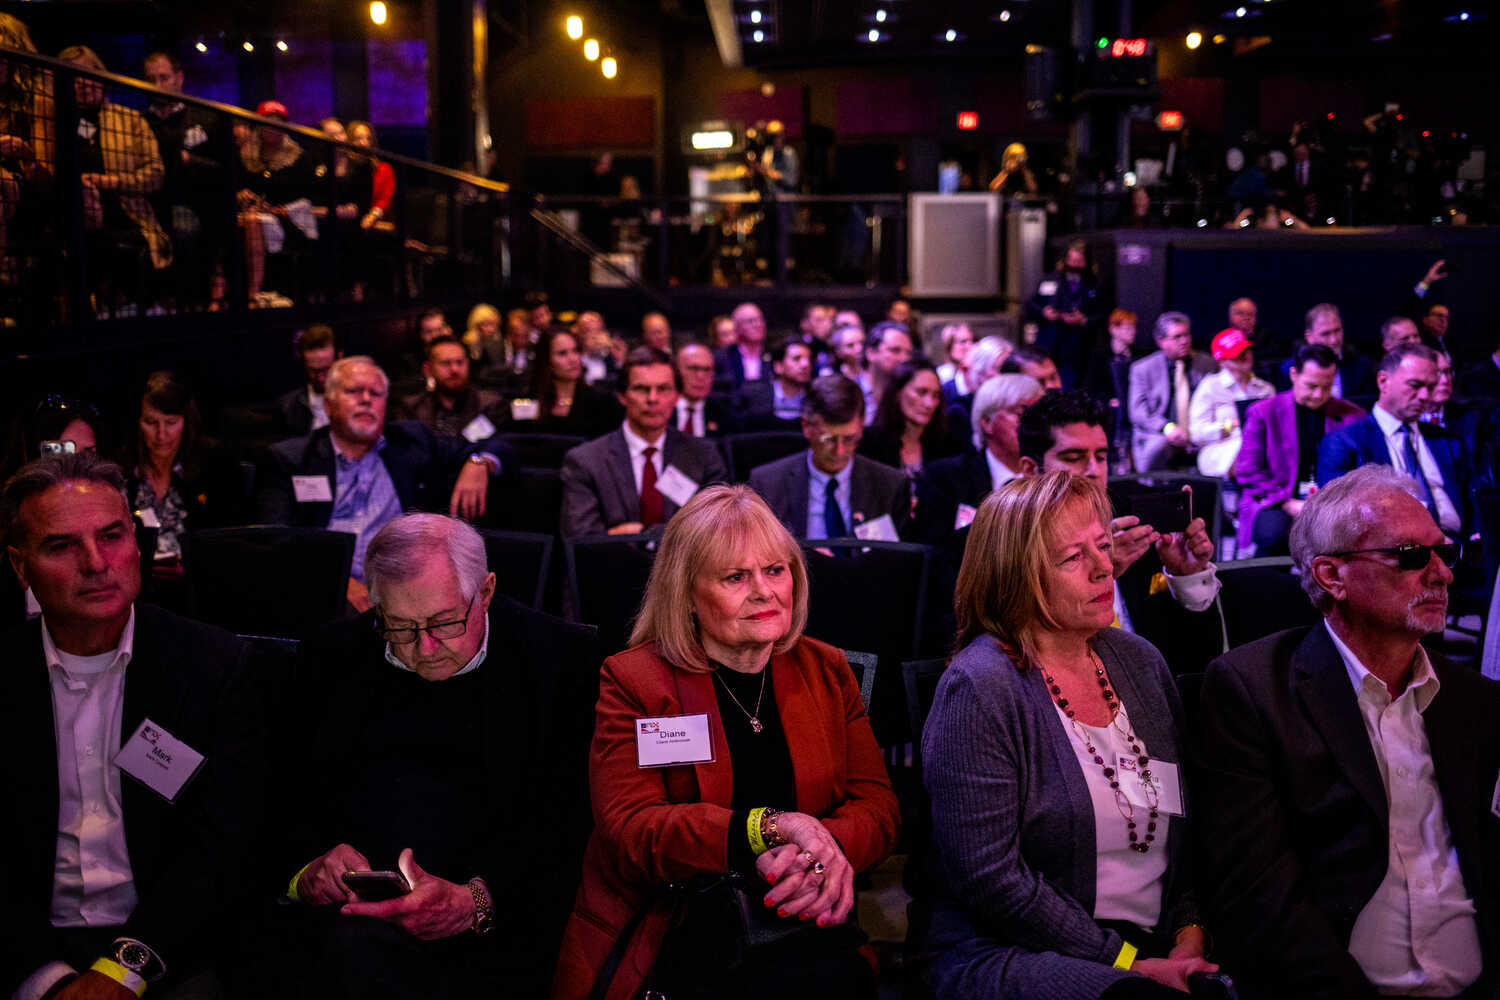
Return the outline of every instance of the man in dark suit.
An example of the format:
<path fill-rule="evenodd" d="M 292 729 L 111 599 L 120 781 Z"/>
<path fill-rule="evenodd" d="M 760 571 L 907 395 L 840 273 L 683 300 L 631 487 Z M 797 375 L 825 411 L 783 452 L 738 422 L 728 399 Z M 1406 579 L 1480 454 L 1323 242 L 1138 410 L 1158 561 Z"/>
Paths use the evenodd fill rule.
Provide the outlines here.
<path fill-rule="evenodd" d="M 801 425 L 810 449 L 752 469 L 749 482 L 792 534 L 799 539 L 851 537 L 860 525 L 888 516 L 895 534 L 904 533 L 911 511 L 909 487 L 904 473 L 855 454 L 864 426 L 864 399 L 859 386 L 845 376 L 834 374 L 815 379 L 805 395 Z"/>
<path fill-rule="evenodd" d="M 1335 398 L 1368 397 L 1377 393 L 1375 364 L 1351 347 L 1346 346 L 1345 334 L 1339 309 L 1331 303 L 1319 303 L 1308 310 L 1305 316 L 1304 343 L 1321 345 L 1330 348 L 1338 358 L 1339 366 L 1332 393 Z M 1281 366 L 1284 377 L 1290 372 L 1290 359 Z"/>
<path fill-rule="evenodd" d="M 1152 333 L 1159 350 L 1131 364 L 1129 379 L 1129 417 L 1131 425 L 1134 466 L 1138 472 L 1192 464 L 1192 455 L 1189 434 L 1189 410 L 1192 394 L 1204 376 L 1218 370 L 1210 356 L 1192 350 L 1190 318 L 1179 312 L 1166 312 L 1158 317 Z"/>
<path fill-rule="evenodd" d="M 414 420 L 440 435 L 476 442 L 494 435 L 505 417 L 502 398 L 496 391 L 475 386 L 470 379 L 470 360 L 467 350 L 457 337 L 445 335 L 426 342 L 423 373 L 432 388 L 401 401 L 399 418 Z"/>
<path fill-rule="evenodd" d="M 510 448 L 493 437 L 474 445 L 460 439 L 438 436 L 422 425 L 409 421 L 385 422 L 389 380 L 369 356 L 355 356 L 337 361 L 329 373 L 326 403 L 330 424 L 327 428 L 273 445 L 257 476 L 257 518 L 260 523 L 301 525 L 353 533 L 357 536 L 348 601 L 361 613 L 371 607 L 363 580 L 363 556 L 370 539 L 385 524 L 406 510 L 441 509 L 470 519 L 483 515 L 492 478 L 519 475 L 519 464 Z"/>
<path fill-rule="evenodd" d="M 921 472 L 916 483 L 918 539 L 926 544 L 939 545 L 970 523 L 986 495 L 1022 474 L 1018 435 L 1019 422 L 1026 409 L 1042 397 L 1043 387 L 1034 377 L 1017 373 L 1004 373 L 988 379 L 974 395 L 975 429 L 965 453 L 929 463 Z"/>
<path fill-rule="evenodd" d="M 1325 438 L 1320 446 L 1317 479 L 1320 487 L 1355 468 L 1370 463 L 1391 466 L 1415 479 L 1425 503 L 1441 528 L 1455 538 L 1466 538 L 1473 520 L 1471 485 L 1473 463 L 1467 442 L 1455 432 L 1420 419 L 1428 407 L 1438 383 L 1438 355 L 1423 344 L 1403 344 L 1383 357 L 1377 379 L 1380 394 L 1369 416 Z"/>
<path fill-rule="evenodd" d="M 619 399 L 627 414 L 621 428 L 572 449 L 565 455 L 561 475 L 563 494 L 560 524 L 561 535 L 571 537 L 601 534 L 633 534 L 663 524 L 702 486 L 728 481 L 721 454 L 712 443 L 683 434 L 672 425 L 678 393 L 677 376 L 669 355 L 648 347 L 636 347 L 627 356 L 619 377 Z"/>
<path fill-rule="evenodd" d="M 0 509 L 11 566 L 41 606 L 42 617 L 10 630 L 4 643 L 12 662 L 6 697 L 0 700 L 0 725 L 17 751 L 0 814 L 7 839 L 7 862 L 0 870 L 0 911 L 6 931 L 0 950 L 0 992 L 7 996 L 131 1000 L 150 984 L 154 996 L 201 996 L 217 949 L 228 940 L 242 907 L 264 795 L 262 714 L 247 664 L 250 649 L 235 636 L 136 602 L 140 589 L 140 559 L 119 468 L 92 453 L 47 456 L 26 466 L 7 483 Z"/>
<path fill-rule="evenodd" d="M 806 392 L 813 375 L 812 350 L 798 338 L 786 337 L 778 340 L 771 348 L 773 379 L 743 383 L 734 400 L 735 425 L 739 431 L 781 430 L 795 429 L 799 422 Z"/>
<path fill-rule="evenodd" d="M 1227 971 L 1259 996 L 1338 999 L 1381 995 L 1493 996 L 1498 959 L 1494 837 L 1500 830 L 1490 804 L 1500 760 L 1500 685 L 1425 651 L 1418 640 L 1444 628 L 1455 551 L 1414 493 L 1417 484 L 1386 467 L 1370 466 L 1346 474 L 1311 497 L 1294 527 L 1291 547 L 1303 587 L 1325 618 L 1323 624 L 1278 633 L 1228 653 L 1210 666 L 1201 689 L 1194 794 L 1204 904 Z"/>
<path fill-rule="evenodd" d="M 296 347 L 303 366 L 304 384 L 277 398 L 275 407 L 279 417 L 281 434 L 288 437 L 306 435 L 328 424 L 324 401 L 328 373 L 338 356 L 333 329 L 326 325 L 314 324 L 299 332 L 296 341 Z"/>
<path fill-rule="evenodd" d="M 680 432 L 695 437 L 715 437 L 729 430 L 731 423 L 729 411 L 722 401 L 711 395 L 714 379 L 715 365 L 713 352 L 703 344 L 690 342 L 677 349 L 675 360 L 679 389 L 673 422 Z"/>
<path fill-rule="evenodd" d="M 1337 368 L 1337 356 L 1323 345 L 1303 345 L 1292 360 L 1291 390 L 1250 406 L 1246 413 L 1242 443 L 1233 472 L 1242 489 L 1238 516 L 1237 543 L 1247 552 L 1252 544 L 1257 556 L 1285 555 L 1287 540 L 1293 522 L 1316 484 L 1318 449 L 1324 437 L 1365 416 L 1363 409 L 1330 395 Z"/>
<path fill-rule="evenodd" d="M 716 378 L 715 383 L 715 394 L 726 400 L 732 400 L 744 383 L 769 379 L 771 375 L 770 358 L 765 354 L 766 324 L 760 307 L 747 302 L 736 307 L 731 314 L 736 334 L 736 343 L 719 349 L 715 355 Z"/>
<path fill-rule="evenodd" d="M 1212 559 L 1213 545 L 1203 517 L 1195 517 L 1182 532 L 1162 533 L 1132 515 L 1113 518 L 1111 526 L 1117 626 L 1152 641 L 1175 674 L 1197 671 L 1223 650 L 1223 616 L 1216 601 L 1221 587 Z M 1023 413 L 1018 432 L 1022 472 L 1026 475 L 1065 470 L 1094 479 L 1102 487 L 1109 488 L 1109 447 L 1106 433 L 1107 411 L 1103 403 L 1075 389 L 1047 393 Z"/>
<path fill-rule="evenodd" d="M 497 595 L 480 535 L 461 521 L 434 514 L 413 514 L 391 521 L 371 542 L 365 566 L 376 610 L 317 632 L 298 647 L 299 700 L 321 723 L 298 728 L 280 785 L 288 791 L 278 851 L 283 866 L 275 888 L 303 905 L 287 913 L 285 935 L 305 952 L 306 966 L 291 973 L 299 983 L 320 983 L 316 994 L 374 997 L 471 996 L 500 985 L 519 997 L 546 994 L 589 830 L 587 755 L 601 654 L 595 629 L 568 625 Z M 346 871 L 399 871 L 411 891 L 387 902 L 364 902 L 342 880 Z"/>

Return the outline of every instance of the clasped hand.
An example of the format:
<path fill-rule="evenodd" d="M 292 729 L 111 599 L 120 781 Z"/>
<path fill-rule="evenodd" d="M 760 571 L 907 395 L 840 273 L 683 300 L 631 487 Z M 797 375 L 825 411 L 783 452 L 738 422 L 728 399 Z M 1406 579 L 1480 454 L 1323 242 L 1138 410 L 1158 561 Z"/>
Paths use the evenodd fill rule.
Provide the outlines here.
<path fill-rule="evenodd" d="M 836 926 L 847 919 L 854 902 L 854 871 L 833 837 L 817 819 L 806 814 L 785 812 L 777 815 L 777 831 L 787 843 L 763 853 L 756 861 L 757 872 L 771 885 L 762 902 L 783 917 L 815 922 L 820 927 Z M 821 863 L 823 871 L 814 871 L 814 863 Z"/>

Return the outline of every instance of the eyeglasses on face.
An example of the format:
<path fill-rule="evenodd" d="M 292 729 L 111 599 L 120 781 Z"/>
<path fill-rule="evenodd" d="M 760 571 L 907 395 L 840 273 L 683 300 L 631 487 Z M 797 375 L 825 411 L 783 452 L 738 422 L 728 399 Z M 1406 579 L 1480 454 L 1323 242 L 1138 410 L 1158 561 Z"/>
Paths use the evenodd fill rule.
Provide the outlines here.
<path fill-rule="evenodd" d="M 475 597 L 471 597 L 461 618 L 441 622 L 437 622 L 424 626 L 409 626 L 397 628 L 380 627 L 376 630 L 392 645 L 404 645 L 414 643 L 418 640 L 420 633 L 426 632 L 435 639 L 451 639 L 464 635 L 467 625 L 467 620 Z"/>
<path fill-rule="evenodd" d="M 1425 569 L 1429 564 L 1431 556 L 1435 553 L 1443 564 L 1451 569 L 1458 562 L 1462 552 L 1462 544 L 1455 542 L 1446 542 L 1434 545 L 1420 544 L 1409 544 L 1397 546 L 1324 553 L 1320 555 L 1343 557 L 1365 554 L 1382 554 L 1395 557 L 1398 570 L 1413 571 Z"/>

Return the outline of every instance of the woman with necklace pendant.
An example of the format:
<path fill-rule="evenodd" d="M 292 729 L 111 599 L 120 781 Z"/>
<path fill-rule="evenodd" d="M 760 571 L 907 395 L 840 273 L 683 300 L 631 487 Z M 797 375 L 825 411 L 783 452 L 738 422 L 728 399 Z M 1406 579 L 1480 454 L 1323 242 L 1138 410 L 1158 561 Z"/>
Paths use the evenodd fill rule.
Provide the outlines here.
<path fill-rule="evenodd" d="M 939 997 L 1072 998 L 1168 997 L 1189 988 L 1187 976 L 1218 970 L 1204 958 L 1207 942 L 1191 887 L 1181 774 L 1182 711 L 1172 677 L 1156 648 L 1116 627 L 1107 495 L 1095 482 L 1062 471 L 1014 481 L 987 497 L 972 524 L 955 594 L 958 651 L 941 681 L 923 732 L 924 781 L 931 796 L 938 883 L 927 952 L 935 956 L 928 973 Z"/>
<path fill-rule="evenodd" d="M 596 826 L 585 855 L 583 876 L 559 960 L 554 997 L 630 998 L 652 990 L 676 998 L 755 998 L 774 994 L 874 1000 L 875 978 L 864 936 L 851 921 L 854 876 L 881 862 L 896 844 L 900 814 L 853 675 L 841 651 L 801 635 L 807 619 L 807 577 L 798 545 L 758 495 L 746 486 L 717 486 L 700 491 L 668 522 L 628 650 L 605 661 L 589 768 Z M 728 873 L 737 874 L 738 898 L 720 890 Z M 704 723 L 701 741 L 689 737 L 695 717 Z M 688 742 L 664 743 L 657 734 L 681 735 Z"/>

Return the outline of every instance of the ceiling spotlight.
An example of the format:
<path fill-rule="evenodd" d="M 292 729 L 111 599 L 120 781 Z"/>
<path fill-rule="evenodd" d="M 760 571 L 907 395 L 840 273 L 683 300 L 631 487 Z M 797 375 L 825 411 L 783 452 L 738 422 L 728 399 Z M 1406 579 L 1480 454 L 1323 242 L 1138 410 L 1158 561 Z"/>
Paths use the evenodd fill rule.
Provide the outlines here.
<path fill-rule="evenodd" d="M 201 39 L 199 39 L 194 46 L 197 51 L 201 53 L 206 53 L 208 48 L 205 42 Z"/>
<path fill-rule="evenodd" d="M 879 9 L 875 15 L 875 20 L 879 23 L 884 23 L 888 17 L 887 12 L 883 9 Z"/>
<path fill-rule="evenodd" d="M 1187 48 L 1191 50 L 1196 50 L 1201 46 L 1203 39 L 1202 33 L 1196 31 L 1192 31 L 1187 34 L 1185 41 Z"/>
<path fill-rule="evenodd" d="M 617 76 L 618 68 L 615 58 L 611 56 L 607 56 L 601 62 L 601 70 L 604 77 L 611 80 Z"/>
<path fill-rule="evenodd" d="M 762 12 L 759 10 L 752 10 L 750 13 L 749 18 L 752 24 L 760 24 L 762 20 L 763 16 Z"/>
<path fill-rule="evenodd" d="M 1008 10 L 1002 10 L 999 15 L 999 20 L 1002 22 L 1008 22 L 1011 18 L 1011 12 Z"/>
<path fill-rule="evenodd" d="M 1227 40 L 1227 36 L 1221 33 L 1214 35 L 1212 40 L 1215 45 L 1222 45 Z"/>
<path fill-rule="evenodd" d="M 288 45 L 285 40 L 278 39 L 276 43 L 276 48 L 283 53 L 288 51 Z"/>
<path fill-rule="evenodd" d="M 752 40 L 757 43 L 760 43 L 764 41 L 764 32 L 757 28 L 752 35 Z"/>
<path fill-rule="evenodd" d="M 873 43 L 879 41 L 881 36 L 879 31 L 875 29 L 870 29 L 867 35 L 868 41 Z"/>
<path fill-rule="evenodd" d="M 242 43 L 242 47 L 245 52 L 249 53 L 253 52 L 255 47 L 251 41 L 247 39 Z"/>
<path fill-rule="evenodd" d="M 957 31 L 951 28 L 945 32 L 944 38 L 948 42 L 955 42 L 957 39 Z"/>
<path fill-rule="evenodd" d="M 566 18 L 565 25 L 565 29 L 567 34 L 570 39 L 576 40 L 582 37 L 583 31 L 583 25 L 582 18 L 576 15 L 571 15 Z"/>
<path fill-rule="evenodd" d="M 1459 14 L 1459 21 L 1467 21 L 1471 18 L 1469 12 L 1465 11 L 1461 11 Z"/>
<path fill-rule="evenodd" d="M 1245 7 L 1242 6 L 1237 8 L 1234 13 L 1236 18 L 1245 18 L 1248 12 Z"/>
<path fill-rule="evenodd" d="M 377 25 L 383 25 L 386 23 L 388 14 L 387 5 L 381 0 L 373 0 L 370 5 L 369 10 L 369 14 L 373 23 Z"/>
<path fill-rule="evenodd" d="M 594 61 L 598 59 L 600 55 L 600 43 L 595 39 L 590 38 L 584 42 L 583 53 L 588 61 Z"/>

